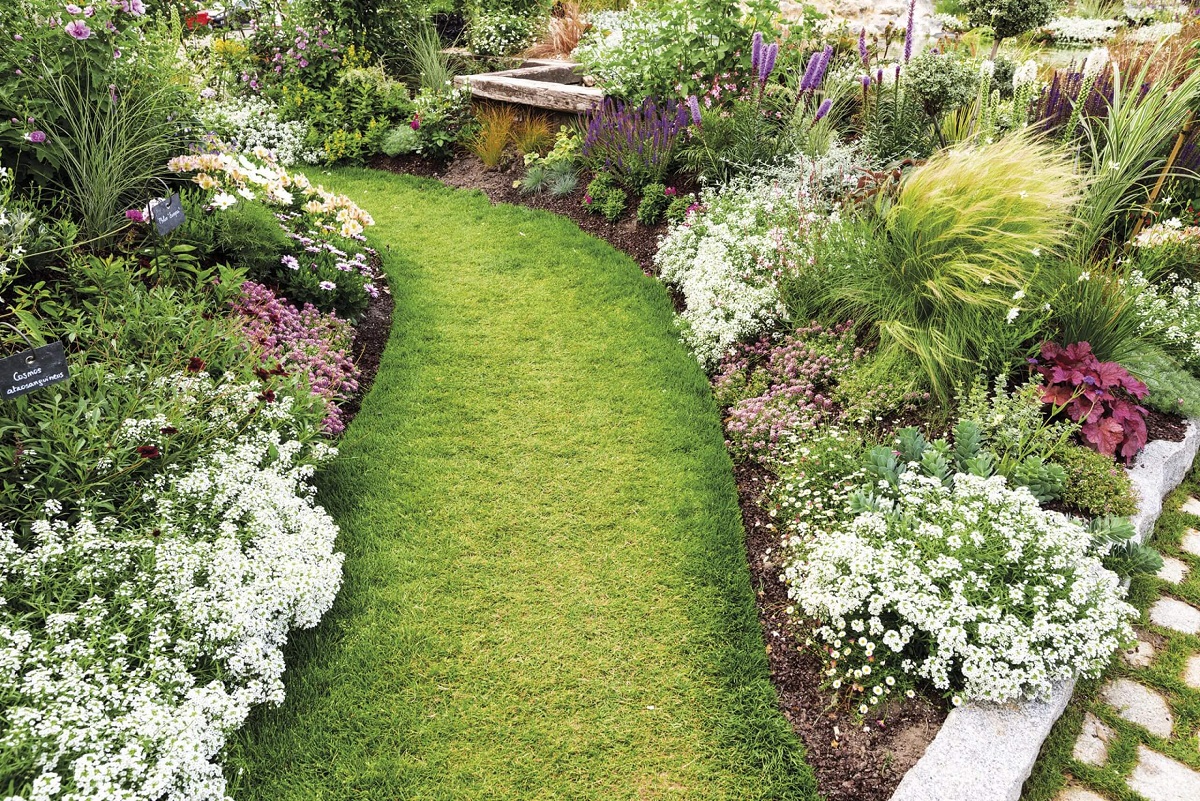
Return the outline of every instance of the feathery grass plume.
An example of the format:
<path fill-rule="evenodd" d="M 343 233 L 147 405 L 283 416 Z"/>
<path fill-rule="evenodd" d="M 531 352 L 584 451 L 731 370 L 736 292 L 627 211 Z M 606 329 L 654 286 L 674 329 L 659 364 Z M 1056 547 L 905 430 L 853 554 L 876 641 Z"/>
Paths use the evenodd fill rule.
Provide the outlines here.
<path fill-rule="evenodd" d="M 523 54 L 530 58 L 566 58 L 573 52 L 584 35 L 593 26 L 584 20 L 579 4 L 575 2 L 555 3 L 545 31 L 536 43 Z"/>
<path fill-rule="evenodd" d="M 1149 189 L 1165 165 L 1170 147 L 1186 120 L 1200 102 L 1200 70 L 1185 71 L 1176 81 L 1165 77 L 1153 81 L 1149 80 L 1154 59 L 1147 59 L 1136 73 L 1124 73 L 1119 64 L 1112 64 L 1111 94 L 1102 114 L 1082 114 L 1080 121 L 1082 132 L 1080 156 L 1087 169 L 1088 187 L 1080 207 L 1073 237 L 1074 250 L 1078 260 L 1085 261 L 1101 249 L 1111 253 L 1125 233 L 1122 226 L 1145 201 Z"/>
<path fill-rule="evenodd" d="M 492 169 L 498 166 L 509 143 L 515 120 L 515 113 L 511 107 L 494 105 L 481 106 L 476 114 L 479 125 L 479 129 L 467 143 L 470 151 L 480 159 L 487 168 Z"/>
<path fill-rule="evenodd" d="M 882 355 L 903 350 L 920 365 L 930 389 L 940 400 L 950 399 L 955 387 L 971 379 L 980 369 L 999 370 L 1018 362 L 1021 342 L 1039 322 L 1037 312 L 1023 313 L 1013 299 L 1031 284 L 1035 256 L 1053 252 L 1068 231 L 1080 181 L 1073 167 L 1051 146 L 1014 134 L 990 144 L 943 151 L 906 177 L 894 202 L 881 195 L 876 208 L 880 219 L 877 258 L 865 259 L 861 269 L 847 272 L 832 293 L 843 315 L 876 323 Z"/>

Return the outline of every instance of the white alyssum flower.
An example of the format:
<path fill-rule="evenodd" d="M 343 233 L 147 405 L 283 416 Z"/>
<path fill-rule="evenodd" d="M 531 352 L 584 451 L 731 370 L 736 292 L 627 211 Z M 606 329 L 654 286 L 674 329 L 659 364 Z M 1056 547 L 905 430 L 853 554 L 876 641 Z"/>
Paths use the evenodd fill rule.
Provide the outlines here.
<path fill-rule="evenodd" d="M 903 673 L 955 694 L 957 699 L 997 701 L 1045 696 L 1056 681 L 1078 674 L 1091 676 L 1104 669 L 1112 653 L 1131 636 L 1130 622 L 1137 612 L 1122 599 L 1121 583 L 1090 550 L 1090 534 L 1074 519 L 1042 508 L 1026 488 L 1010 488 L 1002 477 L 955 476 L 952 488 L 914 469 L 902 474 L 895 500 L 880 499 L 875 508 L 831 524 L 811 527 L 808 538 L 793 541 L 793 557 L 783 572 L 790 598 L 806 618 L 822 621 L 814 636 L 827 644 L 839 638 L 848 620 L 866 619 L 887 631 L 883 639 L 888 654 L 898 654 Z M 1011 576 L 1020 575 L 1025 588 L 1019 597 L 1010 593 Z M 957 526 L 965 533 L 952 548 L 948 537 Z"/>

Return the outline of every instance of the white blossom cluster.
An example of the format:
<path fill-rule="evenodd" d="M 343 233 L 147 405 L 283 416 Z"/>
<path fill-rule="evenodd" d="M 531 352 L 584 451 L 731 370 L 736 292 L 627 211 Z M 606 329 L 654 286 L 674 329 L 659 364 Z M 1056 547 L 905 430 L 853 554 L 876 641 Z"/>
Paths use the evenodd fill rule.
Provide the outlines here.
<path fill-rule="evenodd" d="M 1056 42 L 1060 44 L 1087 46 L 1108 41 L 1113 38 L 1124 23 L 1118 20 L 1074 16 L 1076 17 L 1058 17 L 1045 26 L 1053 35 Z"/>
<path fill-rule="evenodd" d="M 258 383 L 236 385 L 181 373 L 174 383 L 222 432 L 194 462 L 147 480 L 141 506 L 134 514 L 111 515 L 100 496 L 72 500 L 79 507 L 68 518 L 57 500 L 44 503 L 44 514 L 24 523 L 0 522 L 0 695 L 6 702 L 6 726 L 0 733 L 0 750 L 20 755 L 23 773 L 7 801 L 226 800 L 225 784 L 217 758 L 228 734 L 243 724 L 253 704 L 283 701 L 283 648 L 290 630 L 315 626 L 332 603 L 341 581 L 342 555 L 333 551 L 337 525 L 312 499 L 314 466 L 333 455 L 333 449 L 292 430 L 289 396 L 263 406 Z M 164 419 L 126 420 L 120 439 L 135 442 L 153 436 Z M 251 402 L 261 409 L 240 426 L 226 427 Z M 207 405 L 218 396 L 225 404 Z"/>
<path fill-rule="evenodd" d="M 1200 248 L 1200 226 L 1185 226 L 1177 216 L 1163 221 L 1147 228 L 1134 238 L 1132 244 L 1136 247 L 1142 249 L 1150 249 L 1168 246 L 1186 246 Z"/>
<path fill-rule="evenodd" d="M 1172 353 L 1188 367 L 1200 368 L 1200 284 L 1193 280 L 1172 275 L 1164 282 L 1152 283 L 1139 271 L 1132 271 L 1128 280 L 1141 330 L 1154 333 L 1169 345 Z"/>
<path fill-rule="evenodd" d="M 663 236 L 655 261 L 662 280 L 679 288 L 687 307 L 679 317 L 684 339 L 702 365 L 709 369 L 735 344 L 770 328 L 785 312 L 776 283 L 782 276 L 801 273 L 813 263 L 812 241 L 836 215 L 829 201 L 840 193 L 853 172 L 854 151 L 836 147 L 818 161 L 800 157 L 794 164 L 771 173 L 739 178 L 723 187 L 704 189 L 699 201 L 700 207 Z"/>
<path fill-rule="evenodd" d="M 876 498 L 874 508 L 859 512 L 848 524 L 832 526 L 791 543 L 795 556 L 782 575 L 801 614 L 819 621 L 815 634 L 840 670 L 852 657 L 852 644 L 898 666 L 904 676 L 922 679 L 962 700 L 1000 701 L 1046 696 L 1054 682 L 1079 674 L 1091 677 L 1106 666 L 1112 653 L 1132 636 L 1129 622 L 1137 612 L 1123 600 L 1120 580 L 1089 550 L 1091 535 L 1080 523 L 1062 514 L 1042 509 L 1027 488 L 1010 488 L 1002 477 L 955 476 L 952 488 L 914 468 L 901 476 L 896 499 Z M 869 670 L 850 677 L 876 699 L 887 691 L 870 688 Z M 891 671 L 874 671 L 894 679 Z"/>
<path fill-rule="evenodd" d="M 34 216 L 29 212 L 8 207 L 8 200 L 11 195 L 13 180 L 12 172 L 4 167 L 0 167 L 0 279 L 8 275 L 20 262 L 25 253 L 25 244 L 28 231 L 36 221 Z"/>
<path fill-rule="evenodd" d="M 1146 43 L 1155 43 L 1173 37 L 1182 31 L 1183 25 L 1179 22 L 1164 22 L 1146 25 L 1135 29 L 1130 36 L 1134 41 Z"/>
<path fill-rule="evenodd" d="M 1174 0 L 1126 0 L 1124 7 L 1124 15 L 1137 22 L 1144 22 L 1158 18 L 1177 18 L 1189 12 L 1188 4 Z"/>
<path fill-rule="evenodd" d="M 199 117 L 203 125 L 212 133 L 224 140 L 233 140 L 240 151 L 248 152 L 260 147 L 268 151 L 280 166 L 290 166 L 302 162 L 309 164 L 320 163 L 322 156 L 318 151 L 304 146 L 310 129 L 307 122 L 301 120 L 283 121 L 270 101 L 263 97 L 249 96 L 224 100 L 211 100 L 201 105 Z"/>
<path fill-rule="evenodd" d="M 585 19 L 591 26 L 573 52 L 573 60 L 586 64 L 596 81 L 616 96 L 638 90 L 646 65 L 662 58 L 656 48 L 661 37 L 657 36 L 666 24 L 664 17 L 653 10 L 644 8 L 621 11 L 600 11 L 587 14 Z"/>

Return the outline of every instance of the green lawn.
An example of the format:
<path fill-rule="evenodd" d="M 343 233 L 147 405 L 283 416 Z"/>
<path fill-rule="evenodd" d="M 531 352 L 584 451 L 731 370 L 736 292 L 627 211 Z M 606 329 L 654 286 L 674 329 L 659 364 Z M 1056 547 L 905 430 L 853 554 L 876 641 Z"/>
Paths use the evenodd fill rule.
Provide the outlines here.
<path fill-rule="evenodd" d="M 377 381 L 323 480 L 321 500 L 341 523 L 346 581 L 338 602 L 319 630 L 297 634 L 288 652 L 287 700 L 280 709 L 262 710 L 229 749 L 233 794 L 238 800 L 731 798 L 814 799 L 816 786 L 800 745 L 777 709 L 754 609 L 735 491 L 714 402 L 704 376 L 677 339 L 669 299 L 632 261 L 559 217 L 512 207 L 492 207 L 483 195 L 362 169 L 317 176 L 326 186 L 348 194 L 374 215 L 396 301 L 395 324 Z"/>

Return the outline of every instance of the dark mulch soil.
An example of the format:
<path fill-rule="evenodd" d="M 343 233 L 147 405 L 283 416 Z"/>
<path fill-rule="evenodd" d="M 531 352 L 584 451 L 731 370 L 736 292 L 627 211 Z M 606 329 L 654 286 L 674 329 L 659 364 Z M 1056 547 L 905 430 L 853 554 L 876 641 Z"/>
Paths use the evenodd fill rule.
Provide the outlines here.
<path fill-rule="evenodd" d="M 1174 442 L 1184 441 L 1187 431 L 1187 422 L 1184 418 L 1149 409 L 1146 419 L 1148 435 L 1147 441 L 1164 440 Z"/>
<path fill-rule="evenodd" d="M 615 223 L 609 223 L 602 216 L 587 211 L 582 203 L 587 184 L 583 179 L 572 193 L 559 197 L 547 193 L 525 194 L 512 185 L 524 172 L 516 162 L 496 170 L 488 170 L 475 156 L 463 156 L 447 164 L 435 163 L 409 156 L 402 159 L 379 157 L 371 162 L 372 167 L 394 172 L 436 178 L 453 188 L 482 190 L 493 203 L 505 203 L 549 211 L 571 219 L 583 230 L 603 240 L 632 257 L 647 274 L 653 274 L 653 260 L 659 238 L 667 229 L 666 222 L 650 227 L 639 225 L 634 217 L 638 197 L 631 197 L 626 214 Z"/>
<path fill-rule="evenodd" d="M 773 680 L 779 696 L 781 709 L 807 747 L 807 760 L 817 775 L 819 790 L 828 801 L 878 801 L 889 797 L 906 772 L 918 761 L 943 724 L 948 710 L 921 698 L 893 704 L 885 712 L 882 726 L 875 717 L 867 722 L 868 731 L 854 724 L 843 710 L 829 708 L 830 695 L 821 689 L 821 664 L 817 655 L 803 646 L 804 634 L 784 611 L 789 603 L 780 575 L 778 534 L 770 528 L 771 521 L 758 501 L 773 478 L 767 470 L 753 465 L 739 465 L 735 472 L 746 535 L 747 552 Z"/>
<path fill-rule="evenodd" d="M 357 393 L 342 406 L 347 427 L 360 410 L 362 401 L 371 389 L 379 369 L 382 355 L 390 334 L 394 308 L 394 302 L 377 254 L 373 258 L 373 266 L 376 277 L 372 280 L 382 290 L 370 303 L 367 310 L 355 325 L 355 335 L 352 347 L 352 357 L 360 372 Z"/>

